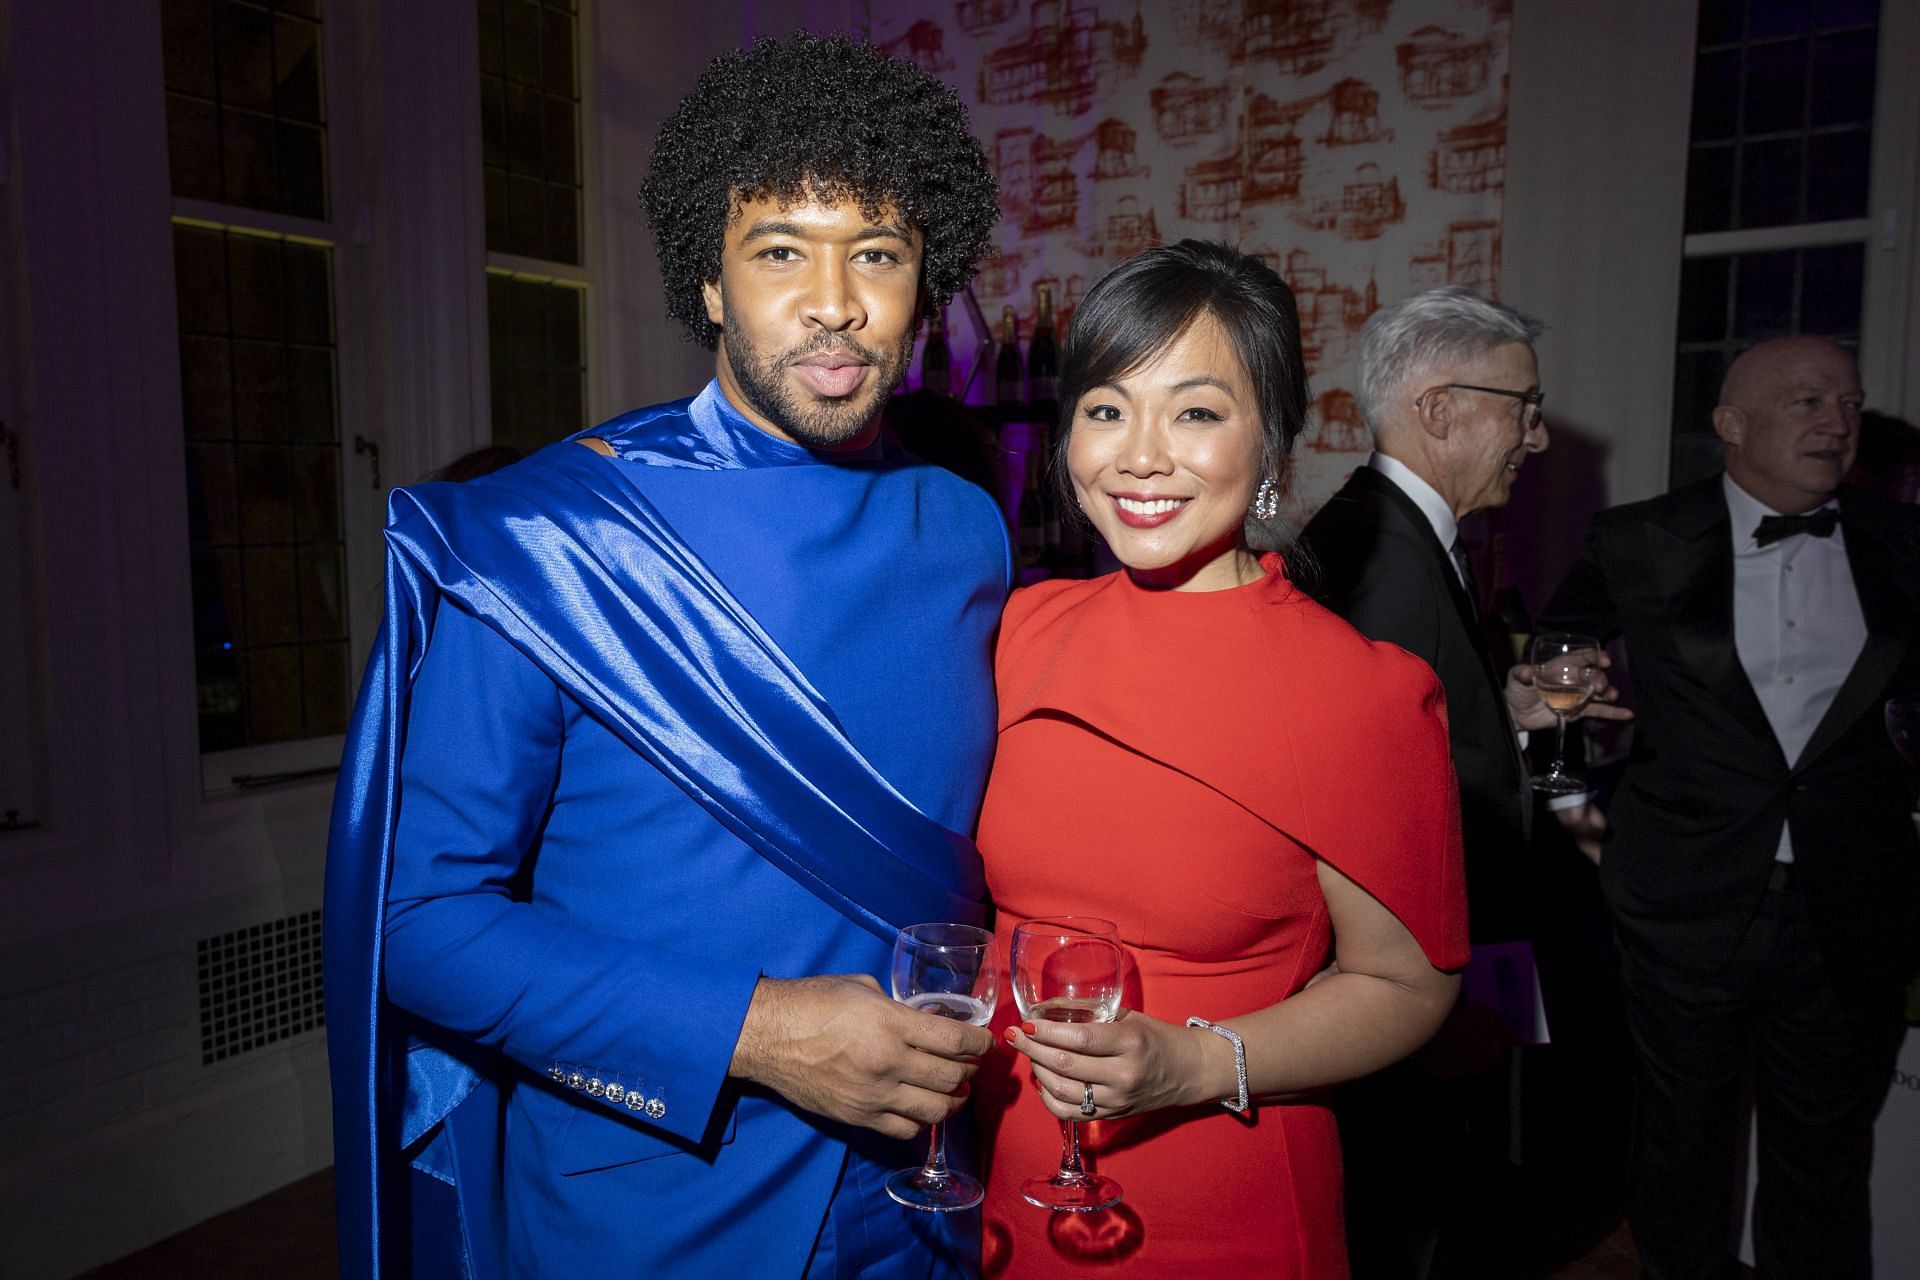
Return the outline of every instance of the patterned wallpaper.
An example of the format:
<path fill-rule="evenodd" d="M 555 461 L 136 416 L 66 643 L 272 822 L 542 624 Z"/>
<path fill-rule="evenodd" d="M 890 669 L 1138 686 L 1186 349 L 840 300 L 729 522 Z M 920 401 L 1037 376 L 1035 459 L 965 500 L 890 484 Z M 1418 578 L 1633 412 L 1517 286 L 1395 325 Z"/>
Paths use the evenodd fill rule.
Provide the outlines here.
<path fill-rule="evenodd" d="M 990 324 L 1011 304 L 1020 316 L 1022 341 L 1031 333 L 1036 285 L 1049 281 L 1066 311 L 1107 268 L 1149 244 L 1191 236 L 1226 241 L 1264 258 L 1290 282 L 1300 306 L 1318 419 L 1299 447 L 1288 509 L 1300 519 L 1335 489 L 1369 446 L 1351 392 L 1353 347 L 1362 324 L 1379 302 L 1447 281 L 1497 292 L 1506 124 L 1506 60 L 1510 0 L 900 0 L 869 8 L 872 41 L 952 83 L 966 101 L 999 175 L 1004 216 L 997 253 L 985 263 L 974 288 Z M 972 366 L 974 335 L 962 307 L 948 311 L 957 369 Z M 982 399 L 992 380 L 982 375 L 969 398 Z"/>

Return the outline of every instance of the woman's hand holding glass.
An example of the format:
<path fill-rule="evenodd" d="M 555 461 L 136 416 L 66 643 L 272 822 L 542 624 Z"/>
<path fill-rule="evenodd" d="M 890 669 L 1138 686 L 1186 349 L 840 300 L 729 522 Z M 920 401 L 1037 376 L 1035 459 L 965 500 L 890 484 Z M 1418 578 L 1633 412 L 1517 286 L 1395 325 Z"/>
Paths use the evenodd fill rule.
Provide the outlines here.
<path fill-rule="evenodd" d="M 1166 1022 L 1137 1011 L 1122 1009 L 1114 1022 L 1103 1024 L 1032 1023 L 1032 1031 L 1011 1027 L 1006 1035 L 1010 1046 L 1030 1059 L 1044 1104 L 1060 1120 L 1111 1119 L 1172 1107 L 1212 1103 L 1235 1094 L 1237 1085 L 1231 1044 L 1217 1034 Z M 1093 1085 L 1094 1116 L 1088 1117 L 1083 1110 L 1086 1085 Z"/>

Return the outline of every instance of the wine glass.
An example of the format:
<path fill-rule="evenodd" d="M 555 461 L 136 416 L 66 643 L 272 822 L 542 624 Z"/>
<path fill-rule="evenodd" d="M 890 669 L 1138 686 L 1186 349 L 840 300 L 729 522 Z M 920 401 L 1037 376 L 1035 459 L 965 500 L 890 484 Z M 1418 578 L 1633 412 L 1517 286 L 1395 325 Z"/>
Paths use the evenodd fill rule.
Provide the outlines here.
<path fill-rule="evenodd" d="M 1886 702 L 1884 710 L 1886 728 L 1897 752 L 1907 764 L 1920 765 L 1920 696 L 1891 698 Z"/>
<path fill-rule="evenodd" d="M 1535 687 L 1556 721 L 1556 748 L 1553 763 L 1546 774 L 1532 778 L 1532 789 L 1554 795 L 1577 794 L 1588 789 L 1584 780 L 1567 771 L 1564 758 L 1566 719 L 1581 709 L 1593 696 L 1599 672 L 1599 643 L 1591 637 L 1551 633 L 1536 636 L 1529 647 Z"/>
<path fill-rule="evenodd" d="M 1111 1022 L 1118 1014 L 1123 984 L 1123 957 L 1112 921 L 1090 917 L 1068 916 L 1026 921 L 1014 929 L 1011 952 L 1011 979 L 1017 1005 L 1024 1020 L 1074 1023 Z M 1086 1172 L 1081 1158 L 1077 1121 L 1062 1121 L 1063 1144 L 1060 1168 L 1049 1176 L 1029 1179 L 1021 1185 L 1021 1194 L 1030 1204 L 1055 1211 L 1088 1212 L 1107 1208 L 1121 1201 L 1122 1189 L 1114 1179 Z"/>
<path fill-rule="evenodd" d="M 910 926 L 899 931 L 892 952 L 891 983 L 894 998 L 919 1011 L 980 1026 L 988 1024 L 997 1004 L 998 970 L 992 955 L 993 933 L 963 924 L 929 923 Z M 922 1165 L 893 1173 L 884 1186 L 888 1195 L 903 1206 L 933 1212 L 948 1212 L 972 1208 L 983 1200 L 984 1192 L 979 1180 L 947 1166 L 944 1130 L 939 1122 L 929 1125 L 927 1157 Z"/>

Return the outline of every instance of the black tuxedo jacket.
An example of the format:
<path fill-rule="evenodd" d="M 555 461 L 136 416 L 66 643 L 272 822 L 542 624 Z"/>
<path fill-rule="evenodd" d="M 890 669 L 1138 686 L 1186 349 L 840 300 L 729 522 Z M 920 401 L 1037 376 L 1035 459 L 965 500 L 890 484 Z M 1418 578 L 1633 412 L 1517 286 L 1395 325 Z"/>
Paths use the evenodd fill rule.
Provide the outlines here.
<path fill-rule="evenodd" d="M 1526 775 L 1500 687 L 1505 675 L 1494 671 L 1475 620 L 1476 612 L 1460 584 L 1449 554 L 1414 501 L 1380 473 L 1362 465 L 1309 523 L 1301 537 L 1308 554 L 1302 575 L 1319 599 L 1370 639 L 1393 642 L 1424 661 L 1435 671 L 1445 690 L 1452 757 L 1459 785 L 1472 940 L 1489 942 L 1525 936 L 1526 842 L 1533 808 Z"/>
<path fill-rule="evenodd" d="M 1617 925 L 1628 937 L 1687 967 L 1712 968 L 1728 960 L 1766 892 L 1783 823 L 1790 827 L 1796 874 L 1828 960 L 1863 982 L 1905 981 L 1920 961 L 1920 846 L 1911 817 L 1914 777 L 1902 767 L 1883 724 L 1887 698 L 1920 693 L 1920 509 L 1847 488 L 1839 496 L 1847 558 L 1869 634 L 1863 650 L 1799 759 L 1790 767 L 1737 656 L 1733 626 L 1734 571 L 1729 513 L 1718 476 L 1667 495 L 1603 512 L 1593 522 L 1586 551 L 1539 620 L 1540 628 L 1624 639 L 1636 710 L 1633 748 L 1613 808 L 1600 878 Z"/>

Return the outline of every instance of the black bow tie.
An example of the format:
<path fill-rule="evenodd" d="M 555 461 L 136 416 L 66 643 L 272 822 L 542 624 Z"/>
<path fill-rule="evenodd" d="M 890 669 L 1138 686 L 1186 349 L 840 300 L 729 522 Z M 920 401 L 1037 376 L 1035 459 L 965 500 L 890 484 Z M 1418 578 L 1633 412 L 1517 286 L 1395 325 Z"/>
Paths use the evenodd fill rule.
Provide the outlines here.
<path fill-rule="evenodd" d="M 1806 534 L 1823 538 L 1831 536 L 1840 520 L 1837 507 L 1824 507 L 1811 512 L 1792 516 L 1770 515 L 1763 517 L 1753 535 L 1756 545 L 1763 547 L 1797 534 Z"/>

